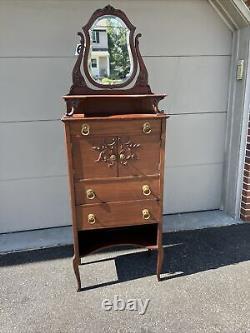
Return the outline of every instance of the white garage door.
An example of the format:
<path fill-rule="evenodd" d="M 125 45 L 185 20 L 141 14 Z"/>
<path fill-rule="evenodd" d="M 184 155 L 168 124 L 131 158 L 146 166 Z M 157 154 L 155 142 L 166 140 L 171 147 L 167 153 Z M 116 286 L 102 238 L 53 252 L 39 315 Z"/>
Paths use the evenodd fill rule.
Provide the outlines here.
<path fill-rule="evenodd" d="M 64 111 L 64 104 L 60 97 L 69 90 L 71 73 L 75 59 L 73 55 L 76 42 L 76 33 L 87 20 L 94 10 L 105 6 L 107 1 L 26 1 L 1 0 L 0 5 L 0 151 L 0 232 L 4 232 L 66 225 L 70 224 L 70 218 L 67 185 L 67 173 L 64 148 L 63 129 L 59 119 Z M 161 93 L 167 92 L 169 96 L 161 107 L 172 114 L 168 124 L 167 161 L 164 213 L 170 213 L 219 208 L 221 199 L 228 83 L 232 36 L 225 24 L 206 0 L 197 0 L 135 1 L 111 1 L 111 4 L 124 10 L 143 35 L 141 42 L 141 50 L 149 71 L 151 86 L 154 92 Z"/>

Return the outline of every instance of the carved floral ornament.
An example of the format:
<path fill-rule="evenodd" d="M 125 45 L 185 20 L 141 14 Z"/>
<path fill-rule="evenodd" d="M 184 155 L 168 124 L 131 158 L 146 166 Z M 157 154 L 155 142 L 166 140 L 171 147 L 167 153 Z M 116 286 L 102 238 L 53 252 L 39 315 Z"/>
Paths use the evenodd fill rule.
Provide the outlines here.
<path fill-rule="evenodd" d="M 117 139 L 118 147 L 118 154 L 120 162 L 123 165 L 127 165 L 128 161 L 138 159 L 136 152 L 136 151 L 140 146 L 140 144 L 134 143 L 130 141 L 132 140 L 123 141 L 122 138 L 118 137 Z"/>
<path fill-rule="evenodd" d="M 92 147 L 92 149 L 98 152 L 99 153 L 98 158 L 94 161 L 96 162 L 100 162 L 107 163 L 108 167 L 112 167 L 115 163 L 117 161 L 119 161 L 121 165 L 122 165 L 126 166 L 130 160 L 134 160 L 138 159 L 137 152 L 137 150 L 140 146 L 140 144 L 134 143 L 130 140 L 129 139 L 125 140 L 124 138 L 118 137 L 113 137 L 108 143 L 106 139 L 105 142 L 98 145 Z"/>
<path fill-rule="evenodd" d="M 111 142 L 105 142 L 96 146 L 93 146 L 92 149 L 97 151 L 99 153 L 98 158 L 94 161 L 97 162 L 102 162 L 107 163 L 108 167 L 109 167 L 113 166 L 116 160 L 116 142 L 117 144 L 116 138 L 113 138 L 109 141 Z"/>

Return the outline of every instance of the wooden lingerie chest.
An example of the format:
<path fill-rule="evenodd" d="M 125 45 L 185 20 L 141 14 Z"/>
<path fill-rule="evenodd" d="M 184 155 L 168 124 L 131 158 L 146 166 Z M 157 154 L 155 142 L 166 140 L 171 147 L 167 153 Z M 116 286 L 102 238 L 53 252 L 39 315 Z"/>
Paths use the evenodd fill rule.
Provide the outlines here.
<path fill-rule="evenodd" d="M 156 273 L 159 281 L 163 260 L 162 233 L 163 191 L 166 126 L 166 120 L 168 116 L 158 109 L 158 102 L 166 96 L 165 94 L 153 94 L 148 84 L 148 78 L 147 71 L 139 50 L 138 44 L 139 33 L 134 39 L 133 34 L 135 29 L 128 20 L 124 13 L 108 6 L 101 10 L 97 10 L 83 29 L 84 35 L 80 32 L 81 42 L 81 49 L 72 73 L 73 84 L 68 95 L 63 97 L 66 103 L 67 111 L 62 119 L 65 129 L 65 137 L 67 154 L 74 243 L 73 266 L 77 281 L 78 292 L 81 288 L 79 266 L 83 257 L 97 250 L 116 245 L 130 245 L 144 247 L 150 251 L 154 249 L 158 251 Z M 123 21 L 129 36 L 130 55 L 133 59 L 133 69 L 127 77 L 122 74 L 119 78 L 110 64 L 108 78 L 102 78 L 89 73 L 91 69 L 89 63 L 91 48 L 91 40 L 89 36 L 91 26 L 100 20 L 105 20 L 97 31 L 104 33 L 108 15 L 110 25 L 115 16 L 119 18 L 114 27 L 117 36 L 117 26 Z M 107 85 L 99 83 L 104 79 L 111 83 Z M 83 62 L 84 76 L 80 73 Z M 120 89 L 125 87 L 130 82 L 130 86 L 126 89 Z M 113 51 L 108 50 L 111 59 Z"/>

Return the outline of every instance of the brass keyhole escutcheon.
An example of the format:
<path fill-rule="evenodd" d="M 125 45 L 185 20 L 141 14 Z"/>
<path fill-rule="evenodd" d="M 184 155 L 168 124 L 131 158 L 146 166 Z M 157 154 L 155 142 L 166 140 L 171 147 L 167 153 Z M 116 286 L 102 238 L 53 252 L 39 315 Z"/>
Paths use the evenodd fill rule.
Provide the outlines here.
<path fill-rule="evenodd" d="M 88 124 L 84 123 L 83 122 L 81 129 L 81 134 L 85 136 L 89 135 L 90 130 L 90 126 Z"/>
<path fill-rule="evenodd" d="M 87 189 L 86 194 L 86 195 L 89 200 L 93 200 L 96 196 L 94 191 L 91 189 Z"/>
<path fill-rule="evenodd" d="M 151 127 L 150 123 L 149 122 L 145 122 L 143 125 L 143 130 L 144 134 L 150 134 L 152 130 Z"/>
<path fill-rule="evenodd" d="M 149 185 L 143 185 L 142 187 L 143 195 L 148 196 L 152 193 L 151 192 Z"/>
<path fill-rule="evenodd" d="M 90 224 L 94 224 L 96 221 L 95 215 L 93 214 L 88 214 L 88 223 Z"/>
<path fill-rule="evenodd" d="M 148 209 L 143 209 L 142 212 L 143 218 L 146 220 L 150 219 L 150 213 Z"/>

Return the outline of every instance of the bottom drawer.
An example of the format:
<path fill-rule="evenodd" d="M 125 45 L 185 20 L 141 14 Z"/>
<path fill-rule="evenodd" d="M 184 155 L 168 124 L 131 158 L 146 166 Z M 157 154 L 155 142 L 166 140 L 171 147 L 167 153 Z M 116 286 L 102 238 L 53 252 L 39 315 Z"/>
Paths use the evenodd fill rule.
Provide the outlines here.
<path fill-rule="evenodd" d="M 113 203 L 92 204 L 81 206 L 76 207 L 78 229 L 81 230 L 111 227 L 125 226 L 128 225 L 143 224 L 159 222 L 161 217 L 160 205 L 160 201 L 152 200 L 143 200 L 145 201 L 140 201 Z"/>

